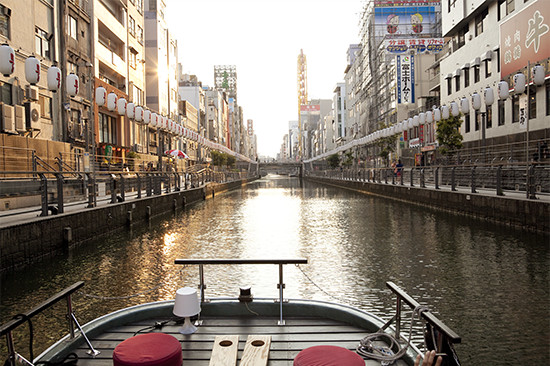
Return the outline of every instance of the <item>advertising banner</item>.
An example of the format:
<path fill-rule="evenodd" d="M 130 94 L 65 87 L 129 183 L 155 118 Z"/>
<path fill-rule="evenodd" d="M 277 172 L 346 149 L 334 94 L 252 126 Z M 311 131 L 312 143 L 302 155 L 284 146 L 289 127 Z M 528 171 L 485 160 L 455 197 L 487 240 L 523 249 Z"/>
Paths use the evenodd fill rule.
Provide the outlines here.
<path fill-rule="evenodd" d="M 415 103 L 414 74 L 414 55 L 398 55 L 396 60 L 397 70 L 397 100 L 398 104 L 408 104 Z"/>
<path fill-rule="evenodd" d="M 390 38 L 406 38 L 406 36 L 421 38 L 426 38 L 436 35 L 436 13 L 440 10 L 433 6 L 396 6 L 392 7 L 375 7 L 374 12 L 374 18 L 375 28 L 374 32 L 377 39 Z"/>
<path fill-rule="evenodd" d="M 533 3 L 516 14 L 500 24 L 500 51 L 501 77 L 503 78 L 527 66 L 528 62 L 535 63 L 544 60 L 550 56 L 550 26 L 550 7 L 547 0 L 538 0 Z"/>
<path fill-rule="evenodd" d="M 301 112 L 319 112 L 320 114 L 320 105 L 301 105 L 300 108 Z"/>
<path fill-rule="evenodd" d="M 374 5 L 377 7 L 383 7 L 406 6 L 412 6 L 433 5 L 439 5 L 441 0 L 374 0 Z"/>
<path fill-rule="evenodd" d="M 384 47 L 388 53 L 399 54 L 404 53 L 410 51 L 416 51 L 416 53 L 426 53 L 424 52 L 439 53 L 443 49 L 445 42 L 443 38 L 409 38 L 405 39 L 386 39 L 384 42 Z"/>

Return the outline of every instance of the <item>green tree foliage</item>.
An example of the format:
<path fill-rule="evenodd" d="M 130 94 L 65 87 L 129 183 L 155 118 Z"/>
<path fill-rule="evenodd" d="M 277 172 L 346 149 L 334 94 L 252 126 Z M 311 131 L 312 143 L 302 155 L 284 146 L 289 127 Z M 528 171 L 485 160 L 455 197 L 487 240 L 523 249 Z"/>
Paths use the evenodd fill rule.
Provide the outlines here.
<path fill-rule="evenodd" d="M 234 166 L 236 162 L 236 158 L 234 156 L 225 154 L 227 155 L 226 162 L 228 167 L 234 167 Z"/>
<path fill-rule="evenodd" d="M 462 122 L 460 116 L 451 116 L 447 119 L 443 120 L 443 119 L 437 122 L 437 138 L 439 145 L 439 152 L 443 155 L 447 155 L 451 153 L 455 150 L 462 148 L 462 143 L 463 137 L 460 131 L 460 127 Z"/>
<path fill-rule="evenodd" d="M 334 168 L 338 167 L 340 162 L 340 158 L 338 154 L 332 154 L 327 157 L 327 163 L 330 168 Z"/>
<path fill-rule="evenodd" d="M 342 164 L 347 167 L 351 166 L 353 163 L 353 155 L 351 151 L 348 151 L 344 156 L 344 158 Z"/>
<path fill-rule="evenodd" d="M 211 150 L 212 164 L 215 166 L 223 166 L 227 164 L 227 154 L 217 151 L 213 150 L 212 152 Z"/>
<path fill-rule="evenodd" d="M 384 137 L 378 140 L 377 145 L 380 149 L 379 156 L 381 157 L 388 162 L 389 157 L 390 153 L 394 152 L 396 148 L 396 143 L 398 136 L 399 135 L 391 135 L 393 136 Z"/>

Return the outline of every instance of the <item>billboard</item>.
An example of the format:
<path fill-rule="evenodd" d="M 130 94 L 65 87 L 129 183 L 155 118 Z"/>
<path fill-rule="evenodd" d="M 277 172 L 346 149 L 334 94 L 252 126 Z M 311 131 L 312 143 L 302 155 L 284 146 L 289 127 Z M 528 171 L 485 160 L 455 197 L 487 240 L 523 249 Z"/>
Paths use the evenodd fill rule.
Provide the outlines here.
<path fill-rule="evenodd" d="M 414 51 L 417 53 L 426 53 L 424 52 L 439 53 L 443 48 L 445 43 L 444 38 L 408 38 L 404 39 L 388 39 L 384 40 L 384 48 L 388 53 L 399 54 L 404 53 L 408 51 Z"/>
<path fill-rule="evenodd" d="M 302 105 L 300 106 L 301 114 L 311 112 L 319 112 L 320 114 L 320 105 Z"/>
<path fill-rule="evenodd" d="M 384 7 L 405 6 L 412 6 L 435 5 L 440 5 L 440 0 L 374 0 L 374 5 L 377 7 Z"/>
<path fill-rule="evenodd" d="M 383 7 L 375 7 L 374 12 L 374 31 L 376 39 L 389 38 L 405 38 L 410 37 L 421 38 L 436 36 L 438 31 L 437 29 L 436 14 L 440 8 L 436 6 L 385 6 Z"/>
<path fill-rule="evenodd" d="M 415 84 L 414 65 L 414 55 L 396 55 L 397 73 L 397 100 L 398 104 L 408 104 L 415 103 L 415 89 L 414 82 Z"/>
<path fill-rule="evenodd" d="M 527 66 L 528 62 L 535 63 L 550 57 L 550 30 L 550 8 L 547 2 L 539 0 L 526 7 L 517 14 L 509 19 L 501 23 L 500 28 L 500 53 L 501 77 L 503 78 Z"/>

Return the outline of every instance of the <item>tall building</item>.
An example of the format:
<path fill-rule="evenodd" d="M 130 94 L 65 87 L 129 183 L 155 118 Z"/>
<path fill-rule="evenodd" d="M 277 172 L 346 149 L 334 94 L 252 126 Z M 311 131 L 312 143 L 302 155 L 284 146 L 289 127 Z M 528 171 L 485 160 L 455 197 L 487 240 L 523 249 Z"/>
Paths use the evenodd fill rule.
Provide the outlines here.
<path fill-rule="evenodd" d="M 227 93 L 229 99 L 237 100 L 237 73 L 235 65 L 214 65 L 214 75 L 215 87 L 220 90 L 222 90 Z"/>
<path fill-rule="evenodd" d="M 451 39 L 448 57 L 441 60 L 441 102 L 448 105 L 452 102 L 460 102 L 465 98 L 468 110 L 463 114 L 461 131 L 466 148 L 507 146 L 508 157 L 517 160 L 525 158 L 525 147 L 527 140 L 527 129 L 529 128 L 530 149 L 529 158 L 538 157 L 537 142 L 550 137 L 550 79 L 550 48 L 545 46 L 550 43 L 550 8 L 547 1 L 539 0 L 491 0 L 473 4 L 467 7 L 461 2 L 443 4 L 443 32 L 445 37 Z M 522 73 L 529 87 L 520 93 L 515 92 L 520 85 L 514 85 L 514 75 Z M 508 87 L 506 92 L 510 92 L 507 98 L 498 98 L 500 81 L 505 81 Z M 481 107 L 476 110 L 472 102 L 472 95 L 480 95 Z M 495 97 L 492 105 L 483 97 L 489 89 Z M 537 64 L 542 76 L 535 82 L 534 69 Z"/>

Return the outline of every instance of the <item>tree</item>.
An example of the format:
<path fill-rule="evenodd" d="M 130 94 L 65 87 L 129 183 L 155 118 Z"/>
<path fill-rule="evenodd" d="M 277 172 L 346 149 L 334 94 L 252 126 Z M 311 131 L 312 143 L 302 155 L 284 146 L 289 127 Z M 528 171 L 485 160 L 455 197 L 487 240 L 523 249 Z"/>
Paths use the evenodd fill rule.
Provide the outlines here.
<path fill-rule="evenodd" d="M 226 156 L 226 162 L 228 167 L 234 167 L 234 166 L 236 162 L 236 158 L 232 155 L 225 154 Z"/>
<path fill-rule="evenodd" d="M 218 151 L 213 150 L 212 152 L 211 150 L 212 164 L 215 166 L 222 166 L 227 164 L 227 158 L 226 154 L 223 153 Z"/>
<path fill-rule="evenodd" d="M 439 145 L 439 152 L 443 155 L 451 155 L 453 151 L 457 150 L 462 148 L 462 143 L 463 137 L 460 131 L 460 127 L 462 122 L 460 116 L 451 116 L 447 119 L 441 120 L 437 122 L 437 138 Z"/>
<path fill-rule="evenodd" d="M 347 167 L 351 166 L 353 163 L 353 154 L 351 151 L 347 151 L 345 155 L 345 159 L 343 160 L 342 164 Z"/>
<path fill-rule="evenodd" d="M 390 153 L 394 152 L 396 147 L 396 143 L 398 136 L 396 135 L 391 135 L 393 136 L 384 137 L 378 140 L 377 145 L 380 149 L 380 151 L 378 155 L 386 161 L 387 165 L 389 161 L 388 161 Z"/>
<path fill-rule="evenodd" d="M 338 154 L 334 153 L 336 154 L 329 155 L 327 158 L 327 162 L 329 167 L 334 169 L 334 168 L 338 167 L 340 162 L 340 158 Z"/>

